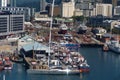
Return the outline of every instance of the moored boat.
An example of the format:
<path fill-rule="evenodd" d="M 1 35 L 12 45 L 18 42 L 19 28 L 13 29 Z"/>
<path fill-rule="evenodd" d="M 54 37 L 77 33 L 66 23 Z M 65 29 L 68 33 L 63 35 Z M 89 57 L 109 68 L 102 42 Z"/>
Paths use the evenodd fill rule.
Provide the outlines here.
<path fill-rule="evenodd" d="M 89 72 L 90 71 L 90 67 L 89 69 L 90 66 L 87 64 L 86 60 L 85 62 L 81 63 L 79 67 L 80 72 Z"/>
<path fill-rule="evenodd" d="M 119 53 L 120 53 L 120 47 L 119 40 L 111 40 L 108 44 L 109 49 L 114 52 Z"/>
<path fill-rule="evenodd" d="M 54 69 L 56 68 L 52 69 L 28 69 L 27 72 L 33 74 L 41 74 L 54 75 L 59 75 L 70 74 L 68 75 L 75 74 L 80 74 L 80 71 L 78 70 L 73 70 L 60 68 L 58 69 L 59 68 Z"/>
<path fill-rule="evenodd" d="M 12 62 L 21 63 L 23 63 L 23 58 L 18 57 L 14 56 L 11 56 L 10 59 Z"/>
<path fill-rule="evenodd" d="M 4 65 L 4 69 L 7 70 L 11 70 L 12 68 L 12 64 L 10 63 L 8 63 Z"/>
<path fill-rule="evenodd" d="M 10 61 L 9 57 L 6 57 L 4 61 L 4 69 L 7 70 L 11 70 L 13 66 L 12 62 Z"/>
<path fill-rule="evenodd" d="M 109 48 L 107 44 L 104 44 L 103 49 L 103 51 L 106 51 L 104 52 L 109 51 Z"/>

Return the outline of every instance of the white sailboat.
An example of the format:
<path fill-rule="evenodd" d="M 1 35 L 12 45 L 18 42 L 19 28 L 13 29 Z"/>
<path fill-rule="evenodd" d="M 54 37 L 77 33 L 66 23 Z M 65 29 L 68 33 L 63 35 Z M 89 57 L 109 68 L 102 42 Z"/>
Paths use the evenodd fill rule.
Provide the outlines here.
<path fill-rule="evenodd" d="M 57 67 L 53 68 L 50 66 L 51 58 L 50 60 L 51 52 L 50 54 L 51 50 L 51 36 L 52 22 L 53 18 L 52 17 L 53 17 L 53 13 L 54 3 L 55 0 L 53 0 L 52 6 L 52 10 L 51 13 L 52 11 L 51 15 L 51 22 L 50 29 L 49 42 L 49 46 L 48 59 L 48 64 L 46 65 L 48 65 L 47 69 L 29 69 L 26 71 L 30 74 L 48 74 L 46 75 L 51 74 L 57 75 L 66 74 L 80 74 L 80 71 L 78 70 L 71 70 L 66 67 L 67 68 L 60 67 L 62 68 L 55 66 Z"/>

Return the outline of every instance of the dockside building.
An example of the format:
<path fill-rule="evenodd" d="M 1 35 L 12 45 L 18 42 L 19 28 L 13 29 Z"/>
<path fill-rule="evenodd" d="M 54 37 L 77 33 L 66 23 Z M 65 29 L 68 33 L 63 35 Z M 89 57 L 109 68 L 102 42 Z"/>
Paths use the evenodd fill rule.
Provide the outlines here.
<path fill-rule="evenodd" d="M 18 14 L 12 14 L 9 12 L 0 12 L 0 36 L 2 36 L 12 34 L 20 33 L 24 32 L 24 26 L 23 28 L 24 24 L 24 15 Z"/>
<path fill-rule="evenodd" d="M 0 7 L 0 11 L 5 12 L 11 12 L 13 14 L 18 14 L 26 16 L 25 17 L 25 21 L 30 21 L 30 18 L 33 17 L 34 17 L 35 11 L 35 9 L 34 8 L 22 7 Z"/>

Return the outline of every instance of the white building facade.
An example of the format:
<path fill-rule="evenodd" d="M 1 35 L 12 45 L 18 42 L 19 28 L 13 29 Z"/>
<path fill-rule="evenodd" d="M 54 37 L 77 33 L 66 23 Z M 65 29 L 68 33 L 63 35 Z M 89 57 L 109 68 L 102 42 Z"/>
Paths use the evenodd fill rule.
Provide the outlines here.
<path fill-rule="evenodd" d="M 0 15 L 0 35 L 4 35 L 9 33 L 9 23 L 8 25 L 9 21 L 9 16 L 7 15 Z"/>
<path fill-rule="evenodd" d="M 7 7 L 7 0 L 1 0 L 1 6 L 3 7 Z"/>
<path fill-rule="evenodd" d="M 73 0 L 69 2 L 63 2 L 62 5 L 62 17 L 72 17 L 74 14 L 75 8 L 75 4 L 74 0 Z"/>
<path fill-rule="evenodd" d="M 34 11 L 32 14 L 32 12 L 34 8 L 33 9 L 26 7 L 0 7 L 0 12 L 7 12 L 5 11 L 10 12 L 13 14 L 22 14 L 20 15 L 24 14 L 25 18 L 25 21 L 30 21 L 30 17 L 32 17 L 35 13 Z"/>
<path fill-rule="evenodd" d="M 97 6 L 94 8 L 93 9 L 91 12 L 91 16 L 102 15 L 108 17 L 112 17 L 112 4 L 103 4 L 99 3 L 95 5 Z"/>
<path fill-rule="evenodd" d="M 4 13 L 0 14 L 0 37 L 2 35 L 6 35 L 18 33 L 24 32 L 24 15 L 20 15 L 14 14 L 16 15 L 8 14 L 9 13 L 5 14 L 7 13 L 3 14 Z"/>
<path fill-rule="evenodd" d="M 83 14 L 83 10 L 77 9 L 75 9 L 74 14 L 74 16 L 82 16 Z"/>
<path fill-rule="evenodd" d="M 0 7 L 16 7 L 16 0 L 0 0 Z"/>

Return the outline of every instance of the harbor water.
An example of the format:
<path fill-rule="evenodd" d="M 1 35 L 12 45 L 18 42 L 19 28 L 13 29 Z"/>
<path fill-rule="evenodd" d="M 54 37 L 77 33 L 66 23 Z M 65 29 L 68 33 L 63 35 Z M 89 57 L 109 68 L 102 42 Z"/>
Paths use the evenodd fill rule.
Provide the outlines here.
<path fill-rule="evenodd" d="M 101 48 L 80 48 L 80 53 L 86 58 L 88 63 L 89 63 L 90 67 L 90 72 L 88 73 L 82 73 L 79 75 L 66 75 L 68 74 L 64 75 L 40 75 L 36 74 L 38 75 L 27 74 L 24 64 L 20 64 L 14 63 L 13 69 L 11 71 L 9 70 L 5 70 L 0 72 L 0 80 L 3 80 L 3 75 L 5 75 L 5 80 L 120 80 L 120 54 L 117 54 L 113 52 L 103 52 Z"/>

